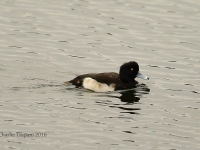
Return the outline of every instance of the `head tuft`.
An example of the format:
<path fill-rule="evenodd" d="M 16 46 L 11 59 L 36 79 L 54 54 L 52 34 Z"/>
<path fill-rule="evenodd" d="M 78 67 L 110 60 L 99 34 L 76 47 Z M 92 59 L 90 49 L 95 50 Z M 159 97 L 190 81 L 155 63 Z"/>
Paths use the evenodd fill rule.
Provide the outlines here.
<path fill-rule="evenodd" d="M 135 79 L 137 75 L 139 70 L 139 66 L 137 62 L 133 61 L 129 61 L 131 62 L 124 63 L 120 68 L 119 74 L 120 78 L 120 80 L 122 80 L 124 82 L 131 82 L 135 81 Z"/>

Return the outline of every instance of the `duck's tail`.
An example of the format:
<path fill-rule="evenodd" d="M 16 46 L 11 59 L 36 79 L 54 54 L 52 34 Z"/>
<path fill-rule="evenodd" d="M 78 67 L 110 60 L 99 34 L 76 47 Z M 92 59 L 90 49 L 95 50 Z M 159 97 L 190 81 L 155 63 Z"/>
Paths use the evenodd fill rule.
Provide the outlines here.
<path fill-rule="evenodd" d="M 68 84 L 66 85 L 71 84 L 72 84 L 72 80 L 64 82 L 64 84 Z"/>

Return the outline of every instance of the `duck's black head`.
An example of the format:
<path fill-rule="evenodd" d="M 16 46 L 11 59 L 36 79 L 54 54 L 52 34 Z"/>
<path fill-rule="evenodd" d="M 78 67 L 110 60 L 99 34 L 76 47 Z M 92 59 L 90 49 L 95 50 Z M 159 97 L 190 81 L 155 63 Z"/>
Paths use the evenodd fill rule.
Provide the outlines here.
<path fill-rule="evenodd" d="M 149 78 L 143 75 L 139 72 L 139 67 L 138 63 L 134 61 L 129 61 L 131 62 L 124 63 L 120 68 L 119 74 L 120 78 L 120 80 L 122 80 L 124 82 L 134 82 L 136 77 L 138 77 L 143 79 L 147 79 Z"/>

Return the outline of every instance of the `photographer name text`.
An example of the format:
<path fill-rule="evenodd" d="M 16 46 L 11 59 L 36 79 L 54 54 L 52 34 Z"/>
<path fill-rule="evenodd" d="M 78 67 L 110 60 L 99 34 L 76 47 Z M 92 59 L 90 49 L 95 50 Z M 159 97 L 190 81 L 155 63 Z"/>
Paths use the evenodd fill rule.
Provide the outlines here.
<path fill-rule="evenodd" d="M 31 133 L 19 132 L 0 132 L 0 139 L 2 137 L 6 137 L 4 138 L 9 137 L 18 137 L 27 138 L 30 137 L 28 138 L 33 137 L 47 137 L 47 132 L 35 132 Z"/>

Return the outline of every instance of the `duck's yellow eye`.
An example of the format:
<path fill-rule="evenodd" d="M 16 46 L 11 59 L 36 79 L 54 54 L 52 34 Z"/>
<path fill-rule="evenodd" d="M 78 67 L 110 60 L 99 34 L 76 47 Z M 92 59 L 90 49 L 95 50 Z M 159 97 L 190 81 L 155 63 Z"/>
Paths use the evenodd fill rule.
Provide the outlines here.
<path fill-rule="evenodd" d="M 131 68 L 132 71 L 135 69 Z"/>

